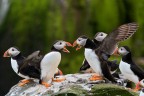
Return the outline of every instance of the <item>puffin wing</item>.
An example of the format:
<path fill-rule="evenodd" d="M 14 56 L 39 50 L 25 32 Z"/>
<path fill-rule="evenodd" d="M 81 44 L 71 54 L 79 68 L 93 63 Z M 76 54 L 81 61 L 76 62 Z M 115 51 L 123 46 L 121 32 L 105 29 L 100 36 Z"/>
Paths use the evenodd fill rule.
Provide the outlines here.
<path fill-rule="evenodd" d="M 36 51 L 29 55 L 26 59 L 26 60 L 30 60 L 34 58 L 40 54 L 40 53 L 39 49 L 38 51 Z"/>
<path fill-rule="evenodd" d="M 27 75 L 34 78 L 40 78 L 40 63 L 43 57 L 43 56 L 38 54 L 40 54 L 40 51 L 36 51 L 34 52 L 27 57 L 23 62 L 23 65 L 19 68 L 19 72 L 25 75 Z"/>
<path fill-rule="evenodd" d="M 138 76 L 140 80 L 144 79 L 144 71 L 135 64 L 132 64 L 130 68 L 131 68 L 131 69 L 134 73 L 134 74 Z"/>
<path fill-rule="evenodd" d="M 101 62 L 101 66 L 102 72 L 104 76 L 104 77 L 113 82 L 116 82 L 113 76 L 112 76 L 108 67 L 108 62 L 102 58 L 99 58 L 99 59 Z"/>
<path fill-rule="evenodd" d="M 116 47 L 118 42 L 123 41 L 131 37 L 136 31 L 138 27 L 138 24 L 134 22 L 132 23 L 124 24 L 119 27 L 114 31 L 109 34 L 103 41 L 99 48 L 97 48 L 103 52 L 108 53 L 106 54 L 111 55 L 114 51 Z"/>
<path fill-rule="evenodd" d="M 114 70 L 118 69 L 119 65 L 117 64 L 117 60 L 112 60 L 114 61 L 106 61 L 108 62 L 108 66 L 110 69 L 110 71 L 116 71 Z"/>
<path fill-rule="evenodd" d="M 90 66 L 86 59 L 85 58 L 81 67 L 80 66 L 80 71 L 86 70 L 86 69 L 90 68 Z"/>

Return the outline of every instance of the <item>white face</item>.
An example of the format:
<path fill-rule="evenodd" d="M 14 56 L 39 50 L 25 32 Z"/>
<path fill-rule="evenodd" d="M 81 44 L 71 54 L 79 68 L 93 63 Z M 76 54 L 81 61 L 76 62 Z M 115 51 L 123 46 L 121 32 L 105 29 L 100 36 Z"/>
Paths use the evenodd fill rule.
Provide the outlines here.
<path fill-rule="evenodd" d="M 103 32 L 99 32 L 98 35 L 97 33 L 94 39 L 96 39 L 98 41 L 103 41 L 104 39 L 107 35 L 107 34 Z"/>
<path fill-rule="evenodd" d="M 85 46 L 87 39 L 88 38 L 79 38 L 76 40 L 77 44 L 79 44 L 81 46 Z"/>
<path fill-rule="evenodd" d="M 57 42 L 53 45 L 57 50 L 61 50 L 66 46 L 66 42 L 61 40 Z"/>
<path fill-rule="evenodd" d="M 20 52 L 19 50 L 14 47 L 12 47 L 8 49 L 8 53 L 9 53 L 11 57 L 17 56 Z"/>
<path fill-rule="evenodd" d="M 126 55 L 130 52 L 128 51 L 123 47 L 121 47 L 118 49 L 118 53 L 124 56 L 125 55 Z"/>

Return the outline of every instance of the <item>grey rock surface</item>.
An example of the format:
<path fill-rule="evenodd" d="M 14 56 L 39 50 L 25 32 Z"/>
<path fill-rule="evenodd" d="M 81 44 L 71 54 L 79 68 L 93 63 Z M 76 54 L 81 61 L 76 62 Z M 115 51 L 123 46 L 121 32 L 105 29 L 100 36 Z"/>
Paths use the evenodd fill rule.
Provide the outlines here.
<path fill-rule="evenodd" d="M 17 84 L 11 88 L 9 92 L 5 95 L 8 96 L 40 96 L 57 95 L 64 94 L 68 96 L 69 94 L 78 95 L 90 95 L 95 94 L 95 92 L 93 88 L 96 88 L 98 86 L 100 87 L 100 85 L 104 86 L 103 84 L 105 84 L 105 81 L 104 80 L 90 81 L 89 82 L 89 78 L 90 78 L 92 74 L 67 74 L 69 75 L 60 76 L 60 78 L 65 77 L 66 79 L 65 81 L 59 82 L 52 82 L 52 86 L 48 88 L 46 88 L 46 87 L 42 85 L 37 82 L 31 82 L 21 87 L 17 86 L 19 85 Z M 123 90 L 129 93 L 125 88 L 126 87 L 116 85 L 117 84 L 112 84 L 109 82 L 110 83 L 106 83 L 109 85 L 104 85 L 107 86 L 115 85 L 114 87 L 115 90 L 115 86 L 119 86 L 116 88 L 120 88 L 118 89 Z M 106 87 L 102 87 L 100 88 L 105 88 Z M 127 95 L 127 96 L 131 96 L 130 95 Z M 131 95 L 132 96 L 134 96 L 135 95 Z M 99 92 L 98 90 L 97 92 Z"/>

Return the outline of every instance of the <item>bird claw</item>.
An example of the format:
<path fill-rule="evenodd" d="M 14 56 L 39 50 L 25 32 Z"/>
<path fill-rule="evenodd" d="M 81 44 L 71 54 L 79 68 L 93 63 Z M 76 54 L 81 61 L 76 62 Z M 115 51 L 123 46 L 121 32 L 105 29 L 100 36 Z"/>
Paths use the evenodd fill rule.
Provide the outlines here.
<path fill-rule="evenodd" d="M 67 79 L 65 77 L 61 77 L 59 78 L 53 78 L 52 81 L 55 82 L 61 82 Z"/>
<path fill-rule="evenodd" d="M 103 80 L 102 76 L 100 76 L 96 74 L 92 75 L 89 79 L 90 81 Z"/>
<path fill-rule="evenodd" d="M 23 86 L 31 81 L 27 79 L 24 79 L 23 81 L 22 79 L 18 85 L 19 86 Z"/>
<path fill-rule="evenodd" d="M 43 85 L 47 88 L 51 86 L 52 85 L 42 81 L 41 85 L 42 84 Z"/>

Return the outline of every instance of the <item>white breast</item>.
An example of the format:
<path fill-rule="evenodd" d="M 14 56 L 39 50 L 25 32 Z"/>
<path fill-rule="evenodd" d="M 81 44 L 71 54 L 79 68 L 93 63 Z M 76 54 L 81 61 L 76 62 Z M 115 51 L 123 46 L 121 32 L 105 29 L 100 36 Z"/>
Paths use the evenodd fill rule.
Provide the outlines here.
<path fill-rule="evenodd" d="M 94 50 L 85 48 L 85 57 L 91 67 L 97 74 L 102 75 L 103 75 L 102 72 L 99 60 L 98 56 L 96 55 Z"/>
<path fill-rule="evenodd" d="M 13 69 L 17 74 L 18 71 L 18 65 L 16 61 L 17 60 L 15 60 L 11 58 L 11 65 Z"/>
<path fill-rule="evenodd" d="M 42 80 L 47 82 L 49 80 L 53 77 L 58 66 L 61 60 L 61 53 L 59 52 L 51 52 L 47 54 L 46 54 L 42 60 L 41 63 L 41 78 Z"/>
<path fill-rule="evenodd" d="M 18 73 L 18 66 L 17 61 L 11 58 L 11 65 L 13 69 L 15 72 L 16 73 L 21 77 L 27 79 L 29 79 L 29 77 L 21 74 L 22 73 Z"/>
<path fill-rule="evenodd" d="M 130 68 L 130 64 L 127 63 L 122 61 L 122 59 L 119 66 L 119 68 L 121 72 L 124 76 L 125 78 L 135 83 L 138 83 L 139 81 L 138 77 L 134 74 Z"/>

